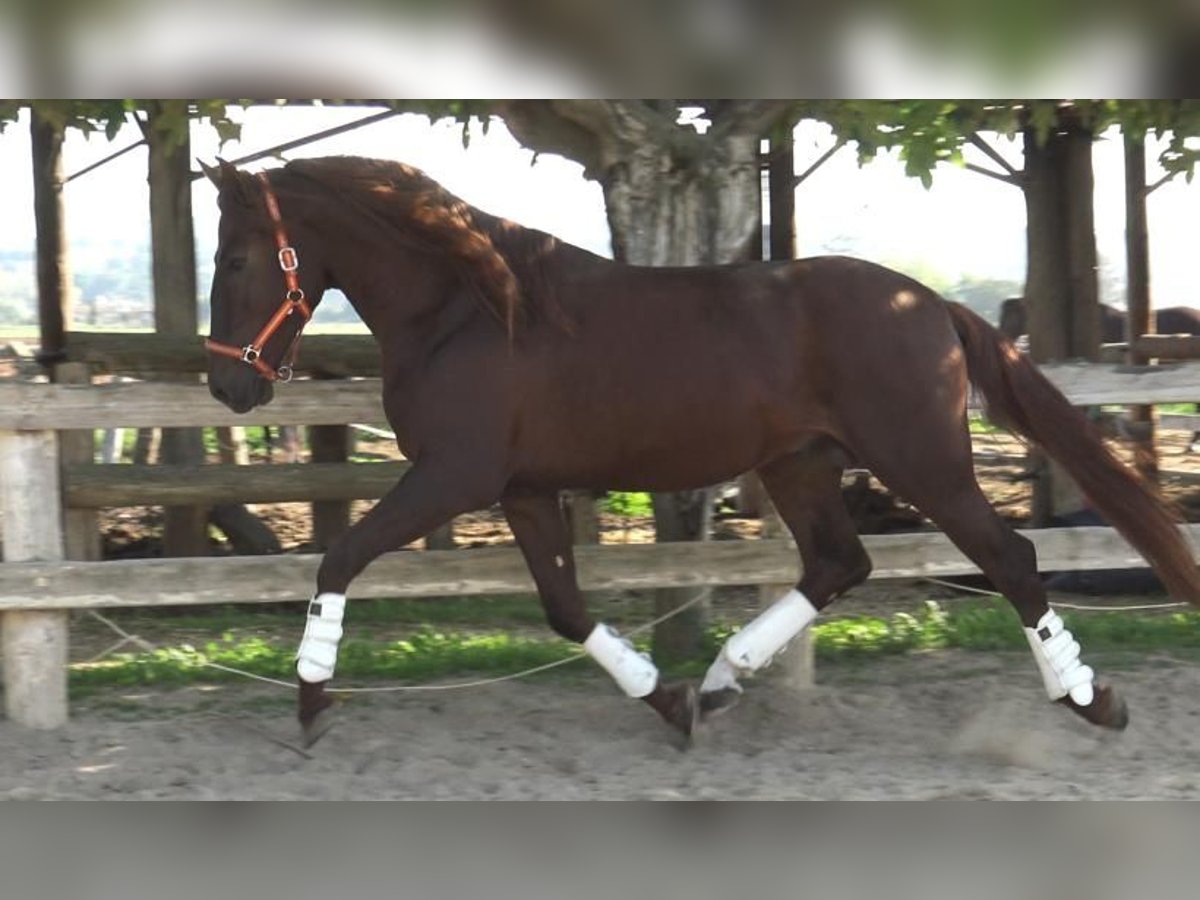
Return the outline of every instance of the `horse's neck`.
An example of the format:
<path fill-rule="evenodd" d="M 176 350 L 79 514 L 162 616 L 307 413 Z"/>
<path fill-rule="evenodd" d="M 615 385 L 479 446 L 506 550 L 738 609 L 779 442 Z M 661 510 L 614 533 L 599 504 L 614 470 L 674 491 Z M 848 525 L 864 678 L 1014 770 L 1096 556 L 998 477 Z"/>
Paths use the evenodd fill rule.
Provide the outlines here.
<path fill-rule="evenodd" d="M 347 215 L 344 219 L 330 221 L 326 244 L 331 250 L 329 268 L 334 286 L 343 292 L 363 322 L 383 345 L 385 337 L 408 332 L 416 333 L 433 318 L 457 280 L 446 261 L 391 241 L 388 233 Z"/>

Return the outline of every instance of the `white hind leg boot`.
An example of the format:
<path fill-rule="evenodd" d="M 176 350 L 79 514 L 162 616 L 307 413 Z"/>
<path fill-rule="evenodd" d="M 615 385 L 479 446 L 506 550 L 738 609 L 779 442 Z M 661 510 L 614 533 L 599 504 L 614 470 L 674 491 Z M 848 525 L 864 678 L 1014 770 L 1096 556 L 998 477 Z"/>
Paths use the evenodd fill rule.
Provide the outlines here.
<path fill-rule="evenodd" d="M 737 677 L 751 674 L 766 665 L 817 617 L 818 611 L 800 591 L 793 589 L 731 637 L 727 641 L 707 672 L 701 686 L 701 694 L 728 689 L 742 692 Z"/>
<path fill-rule="evenodd" d="M 1076 704 L 1086 707 L 1092 703 L 1094 696 L 1093 682 L 1094 674 L 1093 670 L 1079 661 L 1080 646 L 1054 610 L 1049 608 L 1034 628 L 1024 629 L 1043 680 L 1049 698 L 1053 701 L 1069 695 Z"/>
<path fill-rule="evenodd" d="M 316 596 L 310 601 L 305 630 L 298 650 L 296 667 L 299 678 L 310 683 L 328 680 L 332 677 L 336 663 L 339 643 L 343 633 L 342 623 L 346 600 L 345 595 L 333 593 L 323 593 Z"/>

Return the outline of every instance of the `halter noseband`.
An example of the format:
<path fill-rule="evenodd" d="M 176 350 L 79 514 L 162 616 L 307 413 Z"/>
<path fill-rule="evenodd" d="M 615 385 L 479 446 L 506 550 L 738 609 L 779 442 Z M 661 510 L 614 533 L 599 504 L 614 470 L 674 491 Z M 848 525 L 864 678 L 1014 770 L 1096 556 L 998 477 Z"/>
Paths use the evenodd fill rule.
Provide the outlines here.
<path fill-rule="evenodd" d="M 312 314 L 298 280 L 298 255 L 288 240 L 275 195 L 266 172 L 258 172 L 257 177 L 262 184 L 266 206 L 273 225 L 279 265 L 283 273 L 286 289 L 283 301 L 269 320 L 252 342 L 242 347 L 206 339 L 205 346 L 209 352 L 238 360 L 251 366 L 268 381 L 288 382 L 292 379 L 294 362 L 302 331 Z M 265 346 L 290 316 L 298 312 L 303 320 L 285 354 L 278 370 L 272 368 L 261 358 Z"/>

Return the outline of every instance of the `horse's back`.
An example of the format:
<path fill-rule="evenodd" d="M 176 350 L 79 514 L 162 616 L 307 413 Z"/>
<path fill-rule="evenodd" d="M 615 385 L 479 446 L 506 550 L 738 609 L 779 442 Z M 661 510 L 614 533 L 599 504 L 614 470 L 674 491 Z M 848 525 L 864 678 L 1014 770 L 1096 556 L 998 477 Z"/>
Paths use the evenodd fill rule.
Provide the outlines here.
<path fill-rule="evenodd" d="M 1177 306 L 1160 309 L 1156 313 L 1156 329 L 1159 334 L 1182 334 L 1195 335 L 1200 334 L 1200 311 L 1191 307 Z"/>

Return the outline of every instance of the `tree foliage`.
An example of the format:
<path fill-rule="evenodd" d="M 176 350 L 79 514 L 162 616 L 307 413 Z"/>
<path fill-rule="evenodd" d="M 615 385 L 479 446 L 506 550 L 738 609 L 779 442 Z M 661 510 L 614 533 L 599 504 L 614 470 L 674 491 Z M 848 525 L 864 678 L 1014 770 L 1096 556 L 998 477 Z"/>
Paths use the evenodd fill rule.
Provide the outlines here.
<path fill-rule="evenodd" d="M 1200 136 L 1200 100 L 920 100 L 916 101 L 825 101 L 805 106 L 804 115 L 828 122 L 840 139 L 857 143 L 860 164 L 872 160 L 880 151 L 898 149 L 908 174 L 930 187 L 935 167 L 941 163 L 964 165 L 963 148 L 979 132 L 995 132 L 1010 138 L 1029 129 L 1040 144 L 1056 129 L 1073 123 L 1098 133 L 1116 124 L 1129 133 L 1150 134 L 1168 141 L 1158 161 L 1170 174 L 1183 174 L 1190 180 L 1200 156 L 1195 140 Z"/>

